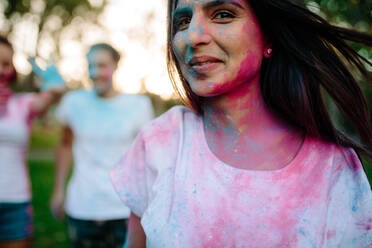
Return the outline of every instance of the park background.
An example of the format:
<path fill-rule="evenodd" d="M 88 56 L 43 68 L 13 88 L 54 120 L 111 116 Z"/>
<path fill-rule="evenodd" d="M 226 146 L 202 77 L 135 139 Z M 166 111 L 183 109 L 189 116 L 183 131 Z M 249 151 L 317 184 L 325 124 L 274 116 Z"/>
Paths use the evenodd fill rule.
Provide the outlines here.
<path fill-rule="evenodd" d="M 15 48 L 14 61 L 20 79 L 15 91 L 37 91 L 38 78 L 33 75 L 26 58 L 35 55 L 37 63 L 44 68 L 51 62 L 55 63 L 65 79 L 70 90 L 90 87 L 85 56 L 88 47 L 97 42 L 108 42 L 120 51 L 123 57 L 114 78 L 116 87 L 122 92 L 148 94 L 152 100 L 157 116 L 179 102 L 173 92 L 172 87 L 167 75 L 165 58 L 166 46 L 166 0 L 144 0 L 140 1 L 124 0 L 0 0 L 0 33 L 8 36 Z M 53 184 L 54 170 L 54 151 L 59 141 L 60 127 L 54 117 L 54 107 L 46 117 L 35 122 L 32 131 L 28 161 L 32 184 L 35 232 L 33 245 L 37 248 L 68 247 L 65 221 L 55 221 L 49 212 L 49 201 Z M 372 34 L 372 0 L 305 0 L 309 9 L 339 26 L 348 27 Z M 332 102 L 327 101 L 333 119 L 339 128 L 353 135 L 353 128 L 342 116 Z M 351 44 L 359 53 L 372 62 L 372 48 Z M 368 177 L 372 183 L 372 160 L 363 159 Z M 372 107 L 372 87 L 366 88 L 367 82 L 360 82 Z M 367 66 L 368 73 L 372 76 L 372 68 Z"/>

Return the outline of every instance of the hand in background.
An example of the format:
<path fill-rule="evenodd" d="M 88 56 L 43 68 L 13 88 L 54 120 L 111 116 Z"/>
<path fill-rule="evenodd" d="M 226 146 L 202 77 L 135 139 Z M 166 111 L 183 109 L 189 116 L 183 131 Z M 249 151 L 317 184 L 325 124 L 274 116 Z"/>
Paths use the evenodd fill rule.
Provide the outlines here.
<path fill-rule="evenodd" d="M 42 85 L 41 83 L 40 88 L 42 91 L 45 91 L 57 88 L 61 89 L 61 88 L 65 89 L 65 83 L 62 77 L 57 68 L 54 64 L 49 65 L 45 70 L 42 69 L 36 64 L 34 56 L 28 59 L 28 60 L 32 66 L 32 69 L 35 74 L 39 76 L 42 81 Z"/>
<path fill-rule="evenodd" d="M 54 192 L 51 199 L 50 206 L 51 212 L 54 218 L 58 220 L 62 220 L 64 217 L 64 192 Z"/>

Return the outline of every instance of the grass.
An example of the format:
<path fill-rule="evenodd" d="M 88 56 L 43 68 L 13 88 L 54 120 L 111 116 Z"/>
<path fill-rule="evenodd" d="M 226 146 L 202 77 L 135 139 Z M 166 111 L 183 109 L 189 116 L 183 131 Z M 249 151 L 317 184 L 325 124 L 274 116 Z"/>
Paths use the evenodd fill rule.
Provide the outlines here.
<path fill-rule="evenodd" d="M 60 126 L 56 124 L 48 124 L 44 123 L 40 120 L 36 120 L 33 126 L 32 125 L 32 130 L 30 140 L 30 150 L 48 150 L 52 149 L 56 147 L 58 143 L 60 134 Z"/>
<path fill-rule="evenodd" d="M 40 248 L 63 248 L 68 247 L 67 232 L 65 222 L 56 221 L 50 213 L 49 204 L 53 185 L 54 165 L 52 161 L 38 160 L 32 160 L 28 162 L 29 166 L 32 185 L 33 202 L 34 210 L 34 231 L 33 247 Z"/>

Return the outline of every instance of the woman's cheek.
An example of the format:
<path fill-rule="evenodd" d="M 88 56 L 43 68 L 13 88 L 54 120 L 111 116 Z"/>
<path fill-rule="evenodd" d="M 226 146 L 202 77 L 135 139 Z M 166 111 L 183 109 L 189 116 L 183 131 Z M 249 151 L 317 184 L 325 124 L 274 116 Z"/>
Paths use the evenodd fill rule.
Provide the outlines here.
<path fill-rule="evenodd" d="M 3 81 L 6 85 L 8 85 L 14 77 L 16 73 L 14 69 L 12 69 L 4 76 Z"/>
<path fill-rule="evenodd" d="M 114 70 L 112 68 L 108 68 L 104 70 L 103 75 L 104 79 L 106 80 L 110 80 L 112 78 Z"/>
<path fill-rule="evenodd" d="M 234 84 L 242 82 L 248 82 L 255 78 L 260 71 L 261 58 L 260 58 L 254 53 L 248 52 L 246 56 L 242 60 L 240 64 L 238 66 L 236 70 L 235 74 L 232 75 L 227 73 L 224 74 L 224 81 L 229 84 Z"/>

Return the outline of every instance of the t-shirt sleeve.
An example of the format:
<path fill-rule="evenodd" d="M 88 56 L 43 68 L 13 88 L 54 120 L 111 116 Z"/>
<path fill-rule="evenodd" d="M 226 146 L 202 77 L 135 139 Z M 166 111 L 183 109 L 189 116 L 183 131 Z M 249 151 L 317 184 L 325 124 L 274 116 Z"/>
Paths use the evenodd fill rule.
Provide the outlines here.
<path fill-rule="evenodd" d="M 140 126 L 142 126 L 147 123 L 154 118 L 154 112 L 153 108 L 152 103 L 149 97 L 145 96 L 144 97 L 143 103 L 142 107 L 143 106 L 141 111 Z"/>
<path fill-rule="evenodd" d="M 331 192 L 330 207 L 328 217 L 328 222 L 329 226 L 327 235 L 329 247 L 356 247 L 360 248 L 372 247 L 372 195 L 371 188 L 361 163 L 355 152 L 351 149 L 347 149 L 344 153 L 345 162 L 346 164 L 341 171 L 334 186 L 334 192 Z"/>
<path fill-rule="evenodd" d="M 139 133 L 128 151 L 114 167 L 110 173 L 112 183 L 119 196 L 126 206 L 128 206 L 133 213 L 141 218 L 147 207 L 149 194 L 148 189 L 151 180 L 151 176 L 147 167 L 146 158 L 146 151 L 142 133 Z"/>
<path fill-rule="evenodd" d="M 57 119 L 61 124 L 65 125 L 69 123 L 69 108 L 71 95 L 67 94 L 62 99 L 60 103 L 57 107 L 56 110 L 55 115 Z"/>

